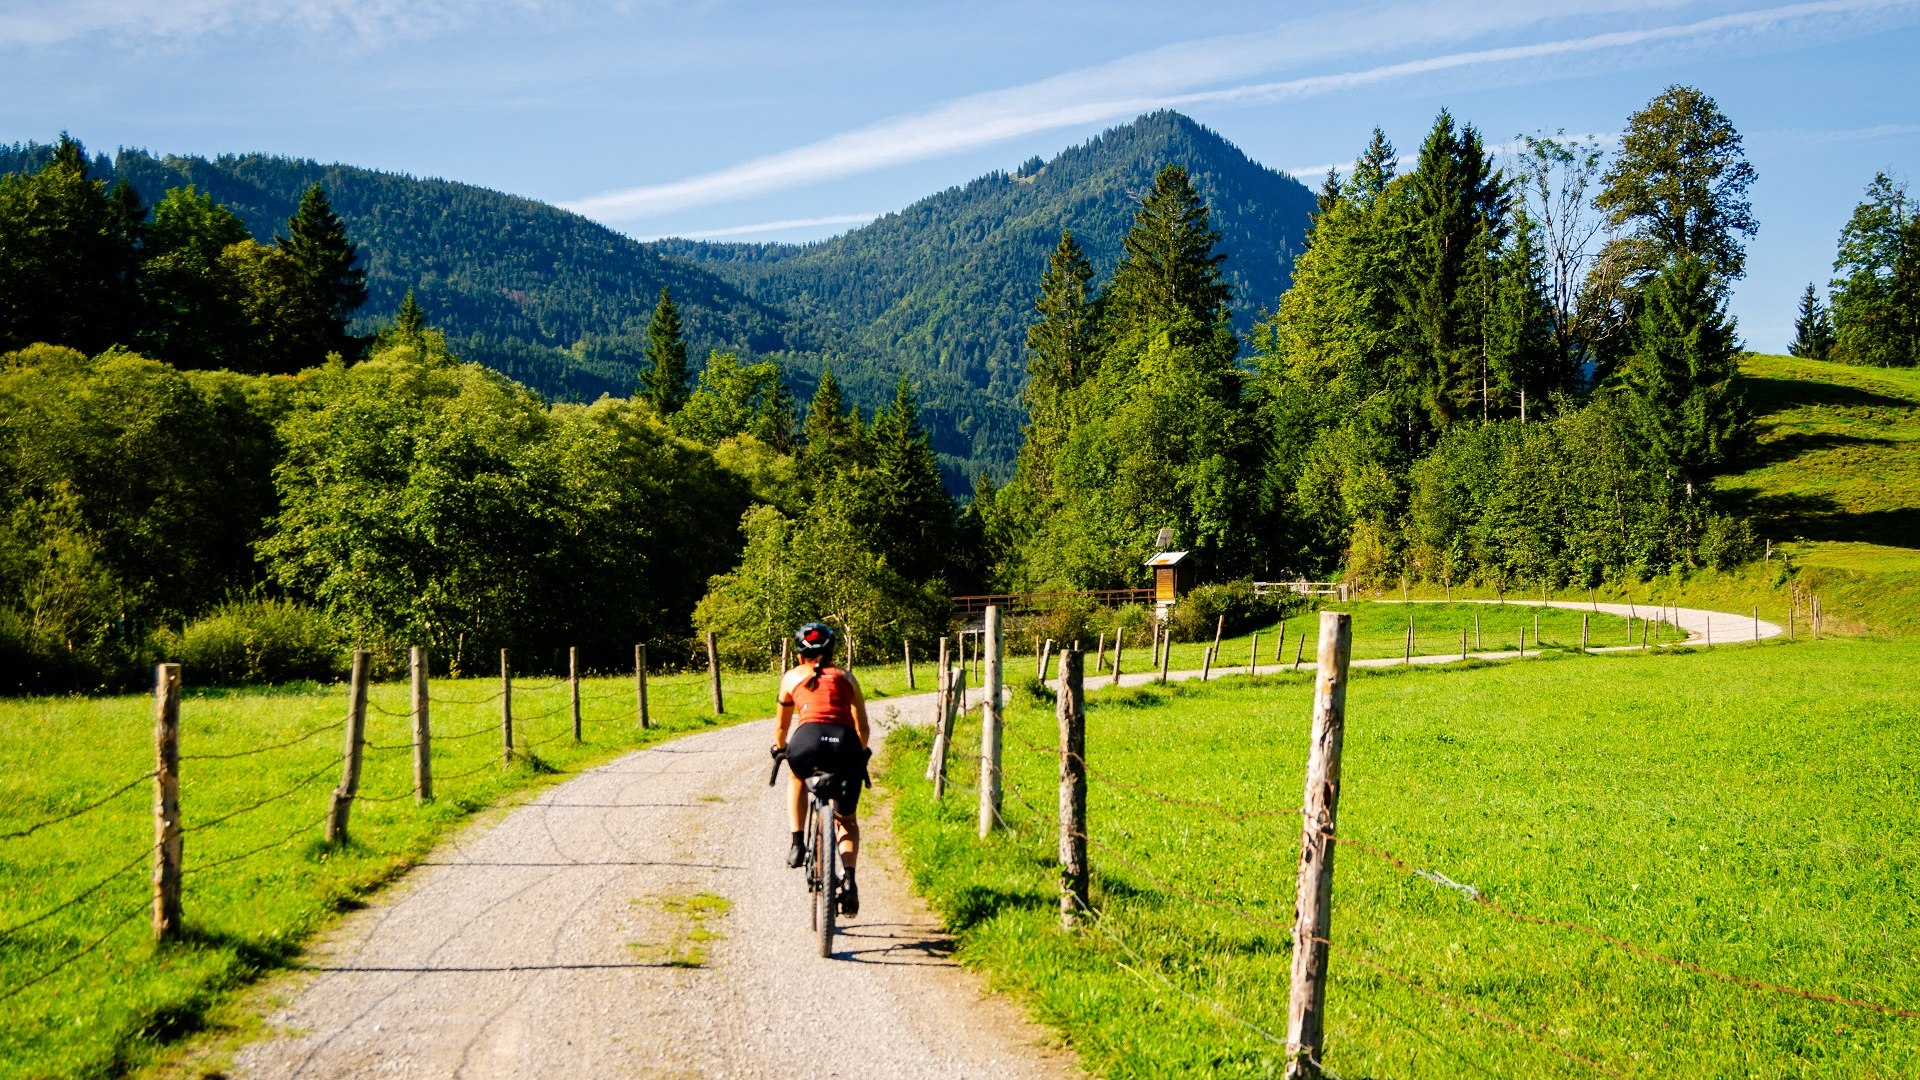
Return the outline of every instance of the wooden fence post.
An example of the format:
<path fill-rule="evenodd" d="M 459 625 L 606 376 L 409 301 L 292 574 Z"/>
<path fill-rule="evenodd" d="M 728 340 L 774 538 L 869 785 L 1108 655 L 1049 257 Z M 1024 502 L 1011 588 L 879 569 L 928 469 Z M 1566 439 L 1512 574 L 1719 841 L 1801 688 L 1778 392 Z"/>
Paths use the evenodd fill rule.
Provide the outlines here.
<path fill-rule="evenodd" d="M 156 760 L 154 795 L 155 844 L 152 871 L 152 936 L 157 943 L 177 937 L 181 930 L 181 880 L 183 851 L 179 796 L 179 709 L 181 689 L 181 665 L 161 664 L 156 667 L 154 733 Z"/>
<path fill-rule="evenodd" d="M 1171 658 L 1171 629 L 1169 625 L 1162 632 L 1162 639 L 1159 662 L 1159 681 L 1162 686 L 1167 684 Z"/>
<path fill-rule="evenodd" d="M 903 643 L 904 657 L 908 687 L 910 691 L 917 690 L 917 685 L 911 643 L 909 639 Z"/>
<path fill-rule="evenodd" d="M 508 766 L 512 763 L 514 755 L 514 738 L 512 716 L 512 688 L 509 658 L 509 651 L 505 648 L 500 649 L 501 713 L 503 744 L 503 760 Z"/>
<path fill-rule="evenodd" d="M 1525 658 L 1526 654 L 1526 628 L 1524 622 L 1519 630 L 1519 654 L 1520 658 Z"/>
<path fill-rule="evenodd" d="M 997 605 L 989 605 L 985 612 L 983 639 L 981 643 L 985 669 L 983 678 L 981 768 L 980 772 L 978 829 L 980 838 L 984 840 L 997 824 L 1001 807 L 1001 741 L 1002 705 L 1001 698 L 1002 647 L 1000 609 Z"/>
<path fill-rule="evenodd" d="M 1469 659 L 1469 651 L 1467 630 L 1463 624 L 1461 631 L 1461 652 L 1463 661 Z"/>
<path fill-rule="evenodd" d="M 1106 670 L 1106 636 L 1103 630 L 1099 635 L 1096 651 L 1096 673 Z"/>
<path fill-rule="evenodd" d="M 706 635 L 706 648 L 709 666 L 713 714 L 717 716 L 724 715 L 724 705 L 722 693 L 721 673 L 717 647 L 717 632 L 709 631 Z M 851 653 L 851 642 L 848 649 Z"/>
<path fill-rule="evenodd" d="M 1038 679 L 1043 683 L 1047 681 L 1049 670 L 1051 666 L 1055 643 L 1053 639 L 1047 639 L 1043 642 L 1038 670 Z"/>
<path fill-rule="evenodd" d="M 1161 661 L 1163 627 L 1156 621 L 1152 628 L 1152 645 L 1153 651 L 1151 661 L 1151 669 L 1159 669 Z"/>
<path fill-rule="evenodd" d="M 361 770 L 368 677 L 368 653 L 364 650 L 354 650 L 350 681 L 349 709 L 345 726 L 342 779 L 333 792 L 325 833 L 326 843 L 337 845 L 347 841 L 351 804 L 357 793 Z"/>
<path fill-rule="evenodd" d="M 1642 626 L 1641 645 L 1643 650 L 1649 648 L 1650 640 L 1650 630 L 1651 620 L 1641 619 Z"/>
<path fill-rule="evenodd" d="M 1410 664 L 1414 643 L 1414 618 L 1410 613 L 1405 635 L 1403 663 Z"/>
<path fill-rule="evenodd" d="M 1259 637 L 1259 633 L 1256 629 L 1252 634 L 1250 651 L 1249 676 L 1256 676 L 1257 672 Z"/>
<path fill-rule="evenodd" d="M 1473 641 L 1475 649 L 1480 649 L 1482 646 L 1481 623 L 1480 614 L 1477 610 L 1474 614 L 1474 636 Z"/>
<path fill-rule="evenodd" d="M 1296 649 L 1296 656 L 1293 665 L 1293 670 L 1297 672 L 1301 665 L 1304 647 L 1305 635 L 1303 631 L 1297 638 Z"/>
<path fill-rule="evenodd" d="M 946 781 L 946 763 L 951 751 L 953 735 L 960 713 L 964 710 L 964 701 L 967 683 L 967 669 L 962 655 L 961 663 L 947 670 L 947 690 L 940 721 L 941 729 L 937 744 L 936 773 L 934 778 L 936 799 L 943 798 Z"/>
<path fill-rule="evenodd" d="M 1753 622 L 1754 620 L 1754 640 L 1757 644 L 1761 640 L 1759 611 L 1757 605 L 1754 609 Z"/>
<path fill-rule="evenodd" d="M 1345 703 L 1351 647 L 1351 622 L 1348 613 L 1322 611 L 1309 756 L 1304 795 L 1302 846 L 1298 872 L 1287 1034 L 1288 1078 L 1319 1077 L 1324 1033 L 1324 1003 L 1330 933 L 1334 843 L 1340 785 Z"/>
<path fill-rule="evenodd" d="M 1583 655 L 1589 651 L 1590 613 L 1583 613 L 1581 643 L 1580 649 Z"/>
<path fill-rule="evenodd" d="M 1540 615 L 1537 611 L 1533 617 L 1533 626 L 1536 651 L 1540 649 L 1542 642 L 1540 631 Z"/>
<path fill-rule="evenodd" d="M 1060 745 L 1059 831 L 1059 853 L 1061 877 L 1060 909 L 1063 926 L 1072 930 L 1081 914 L 1089 910 L 1088 893 L 1089 876 L 1086 827 L 1087 776 L 1085 760 L 1085 718 L 1083 688 L 1083 656 L 1076 650 L 1069 650 L 1061 656 L 1061 675 L 1057 703 Z"/>
<path fill-rule="evenodd" d="M 1117 628 L 1113 645 L 1112 675 L 1110 685 L 1118 687 L 1121 683 L 1123 661 L 1124 631 Z"/>
<path fill-rule="evenodd" d="M 1789 639 L 1793 640 L 1795 636 L 1795 618 L 1797 611 L 1797 597 L 1791 597 L 1789 608 Z"/>
<path fill-rule="evenodd" d="M 1210 677 L 1210 670 L 1214 659 L 1215 647 L 1210 647 L 1206 650 L 1203 660 L 1203 665 L 1201 678 L 1203 682 L 1208 681 Z"/>
<path fill-rule="evenodd" d="M 650 720 L 647 679 L 647 652 L 645 644 L 636 644 L 634 648 L 634 660 L 636 684 L 637 718 L 639 730 L 647 730 L 650 726 Z"/>
<path fill-rule="evenodd" d="M 573 741 L 577 744 L 582 741 L 582 724 L 577 647 L 570 645 L 568 649 L 569 669 L 569 691 Z"/>
<path fill-rule="evenodd" d="M 1212 646 L 1212 654 L 1217 655 L 1222 642 L 1224 629 L 1224 613 L 1217 620 L 1215 637 Z"/>
<path fill-rule="evenodd" d="M 950 682 L 948 638 L 943 636 L 939 639 L 934 724 L 934 737 L 925 776 L 929 781 L 935 780 L 942 755 L 947 713 L 947 698 Z"/>
<path fill-rule="evenodd" d="M 1283 619 L 1280 625 L 1274 664 L 1278 665 L 1284 662 L 1284 648 L 1287 632 L 1287 622 Z"/>
<path fill-rule="evenodd" d="M 416 804 L 423 804 L 433 799 L 430 736 L 429 689 L 430 670 L 426 648 L 414 645 L 410 651 L 411 722 L 413 745 L 413 767 Z"/>
<path fill-rule="evenodd" d="M 780 669 L 782 674 L 792 668 L 792 639 L 784 636 L 781 640 Z"/>

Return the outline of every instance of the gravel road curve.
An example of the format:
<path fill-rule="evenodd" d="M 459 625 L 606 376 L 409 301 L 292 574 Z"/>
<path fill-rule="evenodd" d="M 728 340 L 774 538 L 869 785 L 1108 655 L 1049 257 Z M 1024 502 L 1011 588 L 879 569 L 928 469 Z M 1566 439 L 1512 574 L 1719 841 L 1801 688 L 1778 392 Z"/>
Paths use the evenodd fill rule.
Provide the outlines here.
<path fill-rule="evenodd" d="M 402 883 L 316 945 L 268 1021 L 278 1034 L 242 1049 L 229 1075 L 240 1077 L 598 1078 L 603 1077 L 1061 1077 L 1079 1075 L 1067 1056 L 1047 1046 L 1045 1034 L 954 964 L 937 922 L 907 889 L 884 834 L 869 812 L 861 873 L 863 914 L 846 925 L 833 959 L 817 957 L 799 873 L 785 868 L 784 786 L 768 787 L 770 719 L 690 736 L 625 756 L 554 787 L 445 844 Z M 1773 638 L 1782 628 L 1744 616 L 1668 608 L 1695 644 Z M 931 695 L 875 703 L 876 728 L 931 721 Z M 728 911 L 697 916 L 688 900 L 706 893 L 727 900 Z M 676 966 L 702 947 L 707 955 L 699 966 Z M 1628 615 L 1627 606 L 1601 604 L 1600 611 Z M 1445 655 L 1414 658 L 1416 663 L 1447 663 Z M 1141 672 L 1122 681 L 1141 684 L 1156 676 Z M 1355 666 L 1390 666 L 1392 657 Z"/>
<path fill-rule="evenodd" d="M 1009 1004 L 983 995 L 976 979 L 953 962 L 937 922 L 909 892 L 870 813 L 860 873 L 862 914 L 844 925 L 834 958 L 819 958 L 799 872 L 786 869 L 782 784 L 768 787 L 770 719 L 710 731 L 630 754 L 554 787 L 444 846 L 402 884 L 319 942 L 267 1021 L 279 1034 L 241 1050 L 230 1075 L 249 1077 L 568 1077 L 1058 1077 L 1078 1074 Z M 930 721 L 929 695 L 875 703 L 875 721 Z M 686 900 L 704 893 L 731 901 L 725 913 L 695 915 Z M 704 946 L 708 956 L 699 967 L 672 966 Z"/>

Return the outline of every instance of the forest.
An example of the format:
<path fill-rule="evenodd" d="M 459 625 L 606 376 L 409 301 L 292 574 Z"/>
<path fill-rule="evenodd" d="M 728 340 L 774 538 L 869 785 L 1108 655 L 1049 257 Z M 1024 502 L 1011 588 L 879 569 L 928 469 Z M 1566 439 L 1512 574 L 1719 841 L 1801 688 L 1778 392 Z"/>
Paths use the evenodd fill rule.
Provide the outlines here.
<path fill-rule="evenodd" d="M 690 661 L 697 633 L 720 632 L 732 664 L 762 663 L 796 622 L 826 617 L 868 656 L 942 634 L 955 593 L 1134 586 L 1161 529 L 1196 557 L 1222 606 L 1245 578 L 1337 575 L 1372 586 L 1404 579 L 1510 588 L 1596 584 L 1753 558 L 1755 532 L 1715 490 L 1751 437 L 1736 367 L 1741 343 L 1725 304 L 1756 226 L 1747 194 L 1755 178 L 1733 123 L 1699 90 L 1673 86 L 1631 117 L 1619 151 L 1545 135 L 1503 164 L 1474 127 L 1441 112 L 1415 154 L 1403 157 L 1378 130 L 1348 172 L 1324 181 L 1276 308 L 1248 309 L 1208 199 L 1183 163 L 1161 162 L 1108 263 L 1069 227 L 1031 269 L 1018 394 L 1025 421 L 1010 480 L 977 470 L 969 497 L 953 497 L 924 404 L 931 375 L 898 370 L 879 405 L 862 407 L 832 362 L 801 378 L 783 350 L 703 348 L 679 291 L 664 284 L 618 316 L 636 377 L 592 401 L 555 399 L 465 355 L 424 288 L 404 291 L 391 318 L 368 321 L 366 253 L 320 182 L 305 186 L 263 243 L 238 211 L 190 182 L 149 198 L 68 140 L 0 181 L 0 661 L 8 693 L 132 686 L 158 657 L 184 660 L 212 682 L 334 677 L 348 642 L 391 656 L 415 643 L 456 669 L 505 646 L 539 663 L 576 644 L 590 665 L 620 665 L 638 639 L 666 666 Z M 1830 307 L 1809 293 L 1800 347 L 1860 363 L 1913 364 L 1918 231 L 1902 188 L 1876 177 L 1841 238 Z"/>

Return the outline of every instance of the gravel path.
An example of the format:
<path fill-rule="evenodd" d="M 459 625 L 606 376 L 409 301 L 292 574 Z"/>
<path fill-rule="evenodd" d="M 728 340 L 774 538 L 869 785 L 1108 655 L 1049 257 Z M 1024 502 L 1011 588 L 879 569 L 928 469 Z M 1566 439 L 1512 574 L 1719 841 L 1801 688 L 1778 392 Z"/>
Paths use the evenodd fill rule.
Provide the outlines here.
<path fill-rule="evenodd" d="M 817 957 L 799 872 L 785 869 L 784 786 L 768 787 L 770 719 L 694 735 L 633 753 L 553 787 L 447 843 L 401 884 L 318 943 L 268 1022 L 279 1034 L 242 1049 L 229 1075 L 240 1077 L 512 1077 L 1060 1077 L 1078 1075 L 1068 1057 L 1046 1047 L 1046 1036 L 955 964 L 937 922 L 906 887 L 884 831 L 870 813 L 861 871 L 863 914 L 846 926 L 835 958 Z M 1754 640 L 1752 617 L 1669 608 L 1694 643 Z M 875 703 L 876 728 L 931 721 L 930 694 Z M 728 901 L 725 912 L 699 913 L 700 896 Z M 1777 637 L 1782 628 L 1761 621 L 1758 637 Z M 1143 672 L 1122 677 L 1130 685 L 1158 678 Z M 1627 605 L 1601 604 L 1604 613 L 1627 615 Z M 1446 655 L 1414 658 L 1416 663 L 1449 663 Z M 1381 667 L 1400 659 L 1355 661 Z"/>
<path fill-rule="evenodd" d="M 800 873 L 785 868 L 784 775 L 778 788 L 767 785 L 772 721 L 755 721 L 640 750 L 550 789 L 447 845 L 371 908 L 351 916 L 309 954 L 307 968 L 268 1020 L 280 1036 L 243 1048 L 230 1075 L 250 1077 L 567 1077 L 1050 1077 L 1076 1075 L 1068 1059 L 1043 1047 L 1044 1035 L 955 964 L 937 922 L 906 889 L 883 830 L 869 825 L 860 874 L 863 913 L 844 927 L 835 958 L 818 958 Z M 930 720 L 930 696 L 875 703 L 874 719 Z M 686 901 L 705 893 L 731 901 L 725 913 L 695 915 Z M 699 967 L 672 966 L 703 946 L 708 956 Z"/>

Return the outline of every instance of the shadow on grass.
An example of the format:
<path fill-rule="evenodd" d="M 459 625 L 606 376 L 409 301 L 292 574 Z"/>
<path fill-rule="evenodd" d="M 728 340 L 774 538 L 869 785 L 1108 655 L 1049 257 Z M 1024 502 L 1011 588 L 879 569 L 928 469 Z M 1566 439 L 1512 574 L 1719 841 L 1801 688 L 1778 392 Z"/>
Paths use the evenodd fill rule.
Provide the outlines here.
<path fill-rule="evenodd" d="M 1836 383 L 1810 380 L 1743 375 L 1737 382 L 1756 415 L 1765 415 L 1796 407 L 1817 406 L 1848 408 L 1883 408 L 1904 409 L 1911 408 L 1920 402 Z"/>
<path fill-rule="evenodd" d="M 1052 910 L 1059 904 L 1056 896 L 1030 889 L 1002 889 L 980 884 L 969 884 L 956 891 L 946 906 L 949 929 L 958 933 L 992 920 L 1003 912 L 1022 910 Z"/>

